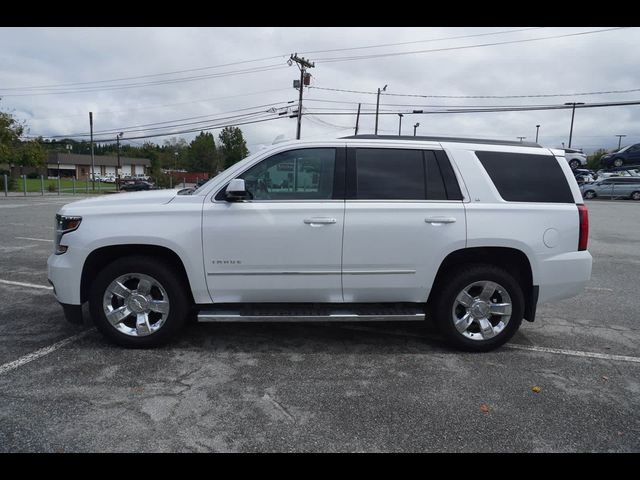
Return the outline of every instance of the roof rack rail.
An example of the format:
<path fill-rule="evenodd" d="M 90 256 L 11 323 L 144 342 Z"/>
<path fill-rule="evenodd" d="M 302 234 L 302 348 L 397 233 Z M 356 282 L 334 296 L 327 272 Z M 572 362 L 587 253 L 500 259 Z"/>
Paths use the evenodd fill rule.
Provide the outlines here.
<path fill-rule="evenodd" d="M 353 135 L 341 137 L 343 139 L 362 139 L 366 140 L 370 139 L 393 140 L 418 141 L 432 141 L 443 142 L 466 143 L 474 143 L 495 145 L 518 146 L 544 148 L 536 142 L 526 142 L 506 140 L 488 139 L 457 137 L 431 136 L 415 136 L 381 135 L 365 134 L 363 135 Z"/>

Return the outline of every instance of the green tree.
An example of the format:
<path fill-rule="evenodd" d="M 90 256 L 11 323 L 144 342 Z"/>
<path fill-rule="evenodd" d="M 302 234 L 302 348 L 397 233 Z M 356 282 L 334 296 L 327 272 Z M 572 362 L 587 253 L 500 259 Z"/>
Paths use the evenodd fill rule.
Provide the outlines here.
<path fill-rule="evenodd" d="M 15 153 L 14 162 L 21 167 L 21 173 L 24 167 L 42 167 L 45 162 L 46 152 L 37 140 L 24 141 L 16 150 Z"/>
<path fill-rule="evenodd" d="M 202 172 L 207 172 L 214 175 L 217 170 L 217 158 L 218 156 L 213 134 L 208 132 L 201 132 L 190 144 L 187 153 L 188 170 Z"/>
<path fill-rule="evenodd" d="M 225 169 L 236 163 L 246 157 L 249 153 L 241 129 L 237 127 L 225 127 L 219 135 L 221 156 L 223 160 L 223 166 Z"/>
<path fill-rule="evenodd" d="M 7 112 L 0 111 L 0 163 L 13 163 L 16 155 L 16 151 L 20 145 L 20 139 L 24 132 L 25 128 L 24 123 L 17 120 L 14 116 Z"/>
<path fill-rule="evenodd" d="M 594 170 L 601 168 L 600 163 L 600 159 L 602 155 L 603 155 L 609 152 L 606 149 L 602 148 L 597 150 L 591 154 L 587 158 L 587 168 Z"/>

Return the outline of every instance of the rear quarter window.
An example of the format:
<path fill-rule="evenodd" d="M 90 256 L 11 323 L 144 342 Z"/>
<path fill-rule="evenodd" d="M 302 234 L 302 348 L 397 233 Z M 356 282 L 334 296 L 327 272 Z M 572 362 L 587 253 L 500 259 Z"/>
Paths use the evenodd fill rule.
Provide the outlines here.
<path fill-rule="evenodd" d="M 564 173 L 554 156 L 505 152 L 475 151 L 476 155 L 492 180 L 502 198 L 507 201 L 521 202 L 574 203 L 573 196 Z"/>

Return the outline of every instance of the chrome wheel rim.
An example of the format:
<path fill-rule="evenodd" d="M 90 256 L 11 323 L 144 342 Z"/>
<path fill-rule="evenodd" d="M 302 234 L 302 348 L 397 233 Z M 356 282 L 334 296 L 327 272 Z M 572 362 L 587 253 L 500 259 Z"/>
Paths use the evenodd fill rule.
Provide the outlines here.
<path fill-rule="evenodd" d="M 135 337 L 148 336 L 158 331 L 164 324 L 169 314 L 170 309 L 169 298 L 166 291 L 158 281 L 149 275 L 138 273 L 129 273 L 118 277 L 106 288 L 103 298 L 103 309 L 108 322 L 117 330 L 127 335 Z"/>
<path fill-rule="evenodd" d="M 623 165 L 623 161 L 619 159 L 616 159 L 614 162 L 614 166 L 619 167 Z"/>
<path fill-rule="evenodd" d="M 585 198 L 590 199 L 594 197 L 594 192 L 590 191 L 587 191 L 585 194 Z"/>
<path fill-rule="evenodd" d="M 640 200 L 640 193 L 638 192 L 634 192 L 632 195 L 632 199 L 635 200 Z"/>
<path fill-rule="evenodd" d="M 512 310 L 512 303 L 511 298 L 506 289 L 498 283 L 490 281 L 479 281 L 467 285 L 456 297 L 452 310 L 452 319 L 454 326 L 458 332 L 468 339 L 476 341 L 485 341 L 497 336 L 505 329 L 511 318 Z"/>

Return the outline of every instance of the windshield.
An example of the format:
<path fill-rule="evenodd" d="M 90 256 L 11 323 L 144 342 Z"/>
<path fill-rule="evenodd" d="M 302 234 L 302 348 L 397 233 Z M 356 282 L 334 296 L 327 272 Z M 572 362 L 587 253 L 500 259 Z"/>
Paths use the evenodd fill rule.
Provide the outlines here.
<path fill-rule="evenodd" d="M 631 145 L 629 145 L 624 147 L 623 147 L 619 150 L 616 152 L 623 152 L 627 150 L 629 148 L 630 148 Z"/>

